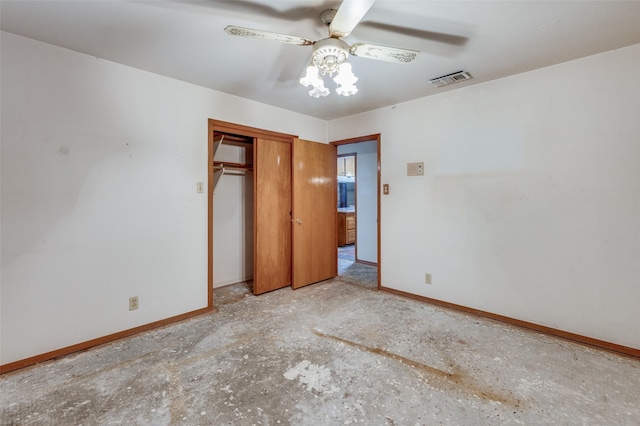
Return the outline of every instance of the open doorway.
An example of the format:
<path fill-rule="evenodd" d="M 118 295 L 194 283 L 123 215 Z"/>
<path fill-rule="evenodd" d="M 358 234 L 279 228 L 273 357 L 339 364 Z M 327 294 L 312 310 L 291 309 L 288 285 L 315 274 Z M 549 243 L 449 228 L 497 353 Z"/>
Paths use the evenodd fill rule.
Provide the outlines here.
<path fill-rule="evenodd" d="M 351 152 L 349 153 L 338 153 L 337 158 L 337 187 L 338 235 L 337 239 L 338 243 L 338 274 L 340 275 L 356 261 L 356 247 L 357 239 L 356 212 L 357 208 L 356 203 L 356 175 L 357 153 Z M 344 145 L 337 150 L 343 151 L 350 145 Z"/>
<path fill-rule="evenodd" d="M 338 275 L 343 279 L 377 289 L 380 285 L 379 274 L 379 163 L 379 134 L 365 137 L 334 142 L 337 147 L 337 182 L 338 242 Z"/>

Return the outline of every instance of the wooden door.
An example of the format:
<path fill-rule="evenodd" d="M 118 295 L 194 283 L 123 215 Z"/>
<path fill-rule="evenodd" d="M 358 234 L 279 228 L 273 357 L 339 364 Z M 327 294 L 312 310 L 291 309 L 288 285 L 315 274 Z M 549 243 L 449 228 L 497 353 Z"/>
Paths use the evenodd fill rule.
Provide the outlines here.
<path fill-rule="evenodd" d="M 253 291 L 256 295 L 291 285 L 292 281 L 291 228 L 291 202 L 292 198 L 291 183 L 291 143 L 257 138 L 254 147 L 254 280 Z"/>
<path fill-rule="evenodd" d="M 337 234 L 336 230 L 337 212 L 337 173 L 336 146 L 301 140 L 296 138 L 293 143 L 293 166 L 292 170 L 293 188 L 293 289 L 337 276 Z"/>

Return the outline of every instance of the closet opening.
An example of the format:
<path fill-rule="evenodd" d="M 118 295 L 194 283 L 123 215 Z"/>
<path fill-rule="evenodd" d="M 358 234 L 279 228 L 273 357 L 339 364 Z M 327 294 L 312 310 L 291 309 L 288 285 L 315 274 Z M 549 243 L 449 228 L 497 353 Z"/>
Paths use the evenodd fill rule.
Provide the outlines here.
<path fill-rule="evenodd" d="M 295 289 L 332 278 L 337 275 L 336 216 L 336 146 L 300 139 L 296 136 L 209 119 L 208 234 L 209 300 L 213 306 L 213 289 L 223 287 L 243 287 L 255 295 L 261 294 L 289 286 Z"/>
<path fill-rule="evenodd" d="M 217 272 L 213 286 L 217 288 L 233 284 L 246 283 L 253 292 L 254 264 L 254 187 L 253 170 L 254 137 L 219 131 L 213 131 L 213 191 L 216 201 L 214 205 L 213 226 L 215 233 L 213 267 Z"/>

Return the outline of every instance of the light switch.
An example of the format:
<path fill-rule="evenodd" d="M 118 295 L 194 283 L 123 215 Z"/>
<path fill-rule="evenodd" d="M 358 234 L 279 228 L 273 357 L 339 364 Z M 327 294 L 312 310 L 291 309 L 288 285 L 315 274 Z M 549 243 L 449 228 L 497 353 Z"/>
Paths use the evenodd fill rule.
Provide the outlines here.
<path fill-rule="evenodd" d="M 203 193 L 203 182 L 197 182 L 197 193 Z"/>

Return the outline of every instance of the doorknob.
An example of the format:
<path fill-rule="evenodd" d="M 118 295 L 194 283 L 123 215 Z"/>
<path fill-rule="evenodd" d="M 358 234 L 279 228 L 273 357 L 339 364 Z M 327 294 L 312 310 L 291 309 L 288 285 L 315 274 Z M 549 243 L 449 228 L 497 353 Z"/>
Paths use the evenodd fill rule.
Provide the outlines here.
<path fill-rule="evenodd" d="M 303 224 L 302 223 L 302 221 L 299 217 L 297 220 L 296 218 L 296 223 L 299 225 Z"/>

